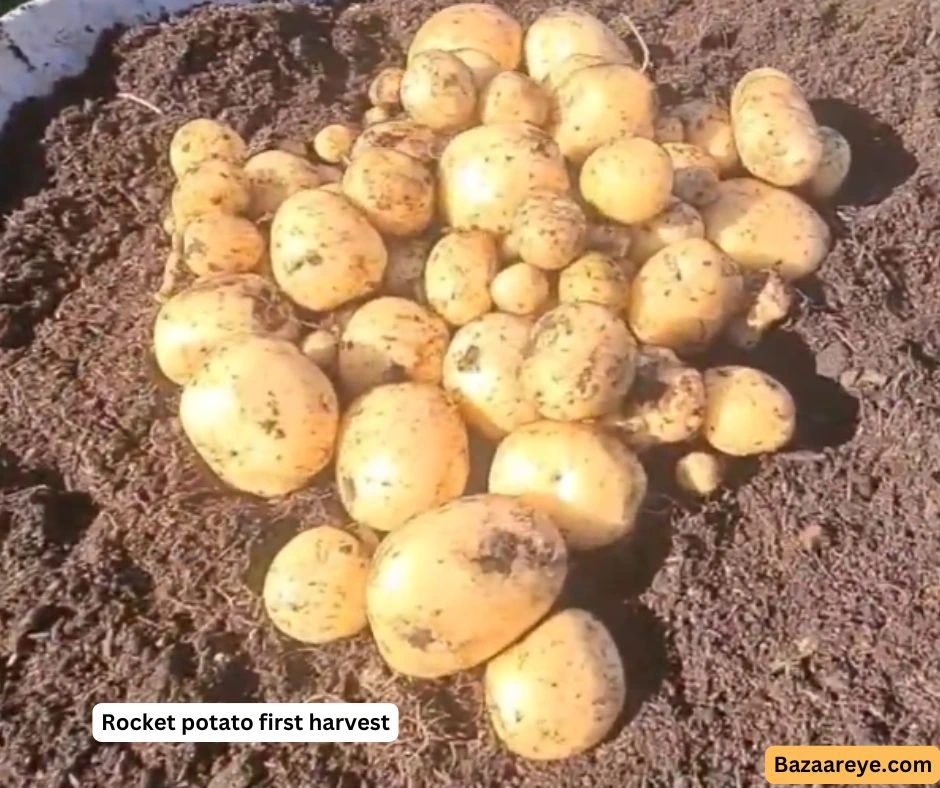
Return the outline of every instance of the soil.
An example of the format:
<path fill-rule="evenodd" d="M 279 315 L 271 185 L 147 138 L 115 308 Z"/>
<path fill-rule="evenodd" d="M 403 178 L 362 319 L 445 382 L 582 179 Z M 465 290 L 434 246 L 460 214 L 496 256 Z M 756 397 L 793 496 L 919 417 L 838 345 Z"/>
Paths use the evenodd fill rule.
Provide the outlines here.
<path fill-rule="evenodd" d="M 837 239 L 817 281 L 804 283 L 796 314 L 749 357 L 781 378 L 799 401 L 797 445 L 783 454 L 741 466 L 729 489 L 711 502 L 696 505 L 659 484 L 647 502 L 636 543 L 577 565 L 565 599 L 590 606 L 608 623 L 622 649 L 630 682 L 628 713 L 608 741 L 588 754 L 555 765 L 524 763 L 499 748 L 481 713 L 478 674 L 429 683 L 393 677 L 365 637 L 314 650 L 293 645 L 271 631 L 258 602 L 259 581 L 274 550 L 301 527 L 342 516 L 327 482 L 271 504 L 233 495 L 210 479 L 187 448 L 174 414 L 177 393 L 156 376 L 147 348 L 167 241 L 157 225 L 171 182 L 164 155 L 174 127 L 194 115 L 220 116 L 235 125 L 257 148 L 306 138 L 328 120 L 359 116 L 368 77 L 378 66 L 401 62 L 403 41 L 440 2 L 380 0 L 362 5 L 220 7 L 105 35 L 86 73 L 17 108 L 0 141 L 0 656 L 0 784 L 7 786 L 576 786 L 760 784 L 764 748 L 770 744 L 940 743 L 940 278 L 940 203 L 937 192 L 940 139 L 940 36 L 923 0 L 759 3 L 748 0 L 633 0 L 633 20 L 648 40 L 664 98 L 726 93 L 747 68 L 770 64 L 793 74 L 816 103 L 821 118 L 848 136 L 857 161 L 837 207 L 827 212 Z M 401 708 L 402 736 L 396 745 L 103 745 L 91 739 L 91 708 L 98 701 L 330 701 L 391 700 Z M 506 6 L 529 22 L 548 0 L 524 0 Z M 581 4 L 612 20 L 620 3 L 590 0 Z M 125 96 L 129 94 L 153 103 L 160 115 Z"/>

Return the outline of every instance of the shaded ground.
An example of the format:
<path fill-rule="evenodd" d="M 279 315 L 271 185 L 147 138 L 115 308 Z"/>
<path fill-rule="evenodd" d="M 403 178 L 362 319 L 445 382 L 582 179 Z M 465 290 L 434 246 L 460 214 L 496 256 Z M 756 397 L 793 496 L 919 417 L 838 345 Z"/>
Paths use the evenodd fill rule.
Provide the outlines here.
<path fill-rule="evenodd" d="M 850 138 L 858 161 L 842 204 L 831 217 L 839 238 L 818 282 L 808 284 L 796 318 L 756 353 L 755 362 L 781 376 L 801 402 L 798 450 L 743 469 L 738 488 L 702 508 L 659 494 L 649 499 L 640 551 L 579 567 L 569 597 L 596 607 L 619 638 L 631 673 L 631 721 L 595 752 L 558 765 L 522 764 L 498 749 L 483 719 L 474 676 L 433 684 L 393 678 L 365 639 L 314 650 L 296 649 L 271 633 L 256 602 L 260 577 L 273 550 L 300 526 L 340 512 L 327 491 L 312 489 L 283 503 L 262 504 L 224 494 L 194 463 L 173 417 L 176 395 L 156 382 L 146 353 L 165 244 L 156 222 L 170 183 L 163 155 L 173 127 L 191 115 L 220 115 L 244 132 L 258 148 L 361 110 L 365 79 L 380 63 L 399 61 L 401 41 L 438 2 L 379 1 L 329 12 L 275 5 L 196 12 L 182 21 L 121 32 L 104 41 L 89 71 L 50 100 L 21 107 L 0 143 L 0 447 L 0 784 L 7 786 L 313 785 L 600 786 L 671 783 L 681 773 L 693 784 L 758 784 L 764 746 L 773 743 L 936 743 L 940 738 L 940 362 L 938 38 L 928 47 L 931 20 L 921 0 L 763 3 L 740 0 L 634 0 L 634 20 L 652 44 L 657 79 L 685 95 L 726 88 L 749 67 L 768 64 L 790 71 L 819 103 L 820 115 Z M 98 701 L 340 700 L 386 699 L 400 704 L 405 729 L 397 746 L 97 745 L 90 737 L 91 706 Z M 163 108 L 159 116 L 118 95 L 128 91 Z M 541 3 L 511 6 L 528 22 Z M 587 2 L 608 18 L 619 3 Z"/>

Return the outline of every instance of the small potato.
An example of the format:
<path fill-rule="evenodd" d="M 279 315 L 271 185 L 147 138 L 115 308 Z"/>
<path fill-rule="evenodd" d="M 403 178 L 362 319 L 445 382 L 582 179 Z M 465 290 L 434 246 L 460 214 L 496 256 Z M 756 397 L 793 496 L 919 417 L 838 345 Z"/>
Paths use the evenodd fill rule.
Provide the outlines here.
<path fill-rule="evenodd" d="M 558 760 L 581 753 L 598 744 L 609 734 L 622 712 L 626 697 L 626 678 L 618 649 L 610 633 L 595 617 L 585 610 L 568 609 L 553 615 L 488 663 L 484 677 L 486 705 L 491 722 L 500 740 L 515 754 L 538 761 Z"/>
<path fill-rule="evenodd" d="M 335 123 L 326 126 L 317 133 L 313 140 L 313 150 L 322 161 L 332 164 L 339 164 L 347 160 L 358 135 L 359 130 L 345 124 Z"/>
<path fill-rule="evenodd" d="M 705 229 L 701 216 L 697 210 L 678 199 L 672 198 L 663 211 L 647 221 L 634 225 L 632 229 L 632 247 L 631 256 L 634 261 L 642 263 L 664 248 L 674 243 L 691 238 L 705 238 Z"/>
<path fill-rule="evenodd" d="M 533 316 L 541 313 L 548 303 L 550 296 L 550 283 L 544 271 L 527 263 L 519 262 L 508 266 L 494 276 L 490 284 L 490 293 L 493 305 L 502 312 L 519 316 Z"/>
<path fill-rule="evenodd" d="M 629 291 L 629 281 L 623 268 L 608 256 L 597 252 L 588 252 L 561 271 L 558 282 L 558 296 L 561 303 L 589 302 L 609 308 L 619 313 L 626 307 Z"/>
<path fill-rule="evenodd" d="M 480 95 L 489 83 L 501 70 L 499 64 L 489 55 L 481 51 L 470 49 L 462 49 L 451 52 L 470 69 L 478 95 Z"/>
<path fill-rule="evenodd" d="M 775 270 L 790 282 L 816 272 L 829 250 L 831 235 L 826 222 L 808 204 L 792 193 L 749 178 L 724 180 L 719 186 L 717 200 L 701 209 L 706 236 L 745 270 Z"/>
<path fill-rule="evenodd" d="M 665 209 L 669 202 L 674 182 L 673 168 L 669 156 L 663 148 L 649 140 L 638 137 L 616 140 L 598 148 L 586 160 L 580 175 L 580 188 L 585 199 L 605 217 L 624 224 L 630 224 L 647 221 Z"/>
<path fill-rule="evenodd" d="M 553 94 L 558 88 L 563 83 L 573 74 L 577 71 L 590 66 L 602 65 L 612 62 L 602 55 L 582 54 L 575 53 L 556 63 L 540 83 L 549 95 Z"/>
<path fill-rule="evenodd" d="M 354 160 L 368 151 L 379 149 L 390 149 L 406 154 L 419 161 L 428 164 L 437 161 L 441 148 L 441 141 L 431 128 L 408 119 L 387 120 L 371 126 L 361 133 L 355 143 L 349 157 Z"/>
<path fill-rule="evenodd" d="M 447 133 L 462 130 L 472 124 L 476 113 L 477 94 L 472 72 L 462 61 L 451 53 L 438 50 L 429 50 L 416 55 L 409 63 L 401 83 L 401 102 L 403 107 L 414 120 L 436 131 Z"/>
<path fill-rule="evenodd" d="M 735 263 L 708 241 L 693 238 L 671 244 L 646 261 L 632 283 L 627 312 L 629 325 L 641 343 L 665 347 L 683 353 L 697 353 L 707 348 L 723 329 L 738 309 L 743 299 L 743 280 Z"/>
<path fill-rule="evenodd" d="M 272 216 L 286 199 L 302 189 L 316 188 L 325 180 L 319 171 L 306 158 L 280 150 L 268 150 L 255 155 L 246 162 L 244 170 L 248 180 L 251 197 L 249 215 L 255 219 Z"/>
<path fill-rule="evenodd" d="M 668 143 L 685 143 L 685 135 L 683 125 L 681 120 L 677 115 L 666 112 L 660 112 L 656 119 L 654 127 L 654 141 L 661 145 Z"/>
<path fill-rule="evenodd" d="M 502 70 L 512 70 L 518 67 L 522 58 L 522 28 L 516 20 L 497 6 L 487 3 L 460 3 L 438 11 L 428 18 L 417 31 L 409 47 L 407 58 L 409 66 L 418 54 L 430 50 L 454 51 L 467 49 L 479 51 L 491 57 Z"/>
<path fill-rule="evenodd" d="M 382 107 L 397 108 L 400 104 L 400 93 L 401 83 L 404 73 L 404 69 L 397 67 L 388 67 L 381 70 L 372 81 L 368 89 L 368 97 L 373 106 Z"/>
<path fill-rule="evenodd" d="M 421 162 L 399 151 L 387 149 L 377 149 L 364 152 L 351 161 L 345 172 L 342 183 L 344 193 L 351 202 L 359 208 L 375 228 L 384 234 L 398 237 L 418 235 L 427 228 L 434 216 L 435 186 L 431 170 Z"/>
<path fill-rule="evenodd" d="M 365 597 L 372 547 L 358 538 L 354 532 L 323 525 L 299 533 L 276 554 L 266 574 L 262 593 L 265 609 L 274 626 L 286 635 L 303 643 L 318 644 L 353 636 L 367 627 Z"/>
<path fill-rule="evenodd" d="M 726 339 L 734 346 L 742 348 L 754 347 L 768 329 L 786 317 L 792 305 L 793 289 L 786 280 L 775 271 L 752 273 L 745 277 L 745 288 L 748 302 L 746 310 L 735 316 L 726 330 Z"/>
<path fill-rule="evenodd" d="M 514 496 L 550 516 L 560 529 L 570 550 L 588 550 L 609 545 L 631 532 L 647 488 L 646 473 L 636 456 L 613 437 L 592 426 L 585 424 L 542 420 L 518 427 L 500 442 L 491 464 L 488 485 L 489 492 Z"/>
<path fill-rule="evenodd" d="M 220 213 L 201 216 L 189 222 L 182 232 L 182 261 L 198 277 L 219 273 L 245 273 L 258 269 L 264 256 L 266 244 L 265 239 L 253 223 L 243 218 Z"/>
<path fill-rule="evenodd" d="M 761 371 L 744 366 L 724 366 L 706 370 L 704 377 L 707 403 L 705 417 L 704 434 L 709 444 L 719 451 L 732 456 L 747 456 L 777 451 L 788 443 L 794 435 L 796 423 L 796 409 L 792 397 L 785 387 L 772 377 Z"/>
<path fill-rule="evenodd" d="M 488 233 L 478 230 L 451 232 L 440 239 L 432 249 L 425 267 L 424 278 L 424 292 L 430 306 L 451 325 L 462 326 L 489 311 L 492 306 L 490 284 L 498 268 L 498 251 L 494 237 Z"/>
<path fill-rule="evenodd" d="M 228 125 L 222 122 L 204 118 L 200 118 L 187 122 L 177 129 L 171 140 L 169 154 L 171 169 L 178 180 L 191 170 L 210 160 L 221 160 L 236 165 L 241 164 L 245 157 L 247 148 L 246 144 L 239 134 Z"/>
<path fill-rule="evenodd" d="M 539 419 L 534 403 L 525 396 L 520 379 L 520 369 L 531 326 L 528 320 L 511 314 L 489 313 L 465 325 L 456 332 L 446 352 L 443 367 L 443 387 L 454 397 L 465 421 L 489 439 L 498 440 L 516 428 Z"/>
<path fill-rule="evenodd" d="M 694 451 L 685 455 L 678 460 L 675 471 L 676 481 L 680 488 L 694 495 L 701 497 L 707 497 L 713 494 L 721 485 L 724 473 L 723 464 L 719 457 L 708 452 Z"/>
<path fill-rule="evenodd" d="M 605 255 L 618 262 L 623 261 L 629 254 L 633 245 L 633 235 L 630 227 L 613 222 L 598 222 L 589 225 L 586 244 L 587 248 Z"/>
<path fill-rule="evenodd" d="M 821 161 L 815 173 L 806 184 L 806 188 L 811 198 L 821 201 L 829 200 L 837 194 L 849 172 L 852 158 L 851 149 L 848 142 L 842 134 L 836 130 L 825 126 L 820 126 L 819 131 L 822 139 L 823 149 Z"/>
<path fill-rule="evenodd" d="M 544 126 L 547 120 L 549 111 L 549 102 L 548 97 L 540 86 L 524 75 L 513 71 L 504 71 L 493 77 L 480 96 L 480 110 L 482 123 L 487 124 L 513 122 L 527 122 L 537 126 Z"/>
<path fill-rule="evenodd" d="M 705 206 L 717 198 L 717 189 L 720 178 L 720 169 L 717 162 L 700 148 L 687 143 L 667 143 L 662 146 L 668 155 L 672 164 L 674 177 L 673 194 L 684 202 L 696 207 Z"/>
<path fill-rule="evenodd" d="M 316 329 L 305 336 L 301 344 L 301 352 L 325 371 L 332 371 L 336 366 L 338 355 L 339 339 L 336 332 L 326 329 Z"/>
<path fill-rule="evenodd" d="M 171 194 L 171 207 L 175 230 L 180 231 L 192 220 L 202 215 L 213 213 L 226 213 L 232 215 L 241 215 L 247 211 L 250 201 L 250 195 L 247 180 L 241 167 L 220 159 L 210 159 L 184 173 Z"/>
<path fill-rule="evenodd" d="M 419 303 L 426 303 L 423 284 L 425 266 L 435 242 L 432 238 L 422 237 L 412 238 L 392 238 L 387 241 L 388 259 L 383 282 L 383 289 L 386 294 L 410 299 Z"/>
<path fill-rule="evenodd" d="M 339 354 L 339 378 L 344 390 L 351 395 L 357 396 L 381 384 L 411 380 L 420 382 L 437 383 L 441 380 L 443 357 L 450 338 L 445 322 L 419 305 L 403 298 L 389 296 L 377 298 L 364 304 L 353 313 L 342 333 Z"/>
<path fill-rule="evenodd" d="M 736 169 L 739 163 L 738 151 L 735 142 L 730 115 L 727 109 L 706 100 L 699 99 L 686 102 L 670 111 L 681 120 L 683 130 L 684 142 L 697 146 L 718 162 L 722 177 L 726 177 Z"/>
<path fill-rule="evenodd" d="M 600 417 L 617 409 L 633 381 L 635 372 L 636 345 L 624 322 L 604 307 L 583 303 L 561 304 L 540 317 L 533 327 L 529 345 L 526 349 L 521 376 L 526 395 L 534 401 L 539 411 L 545 418 L 568 421 Z"/>
<path fill-rule="evenodd" d="M 362 118 L 362 126 L 366 128 L 379 124 L 392 121 L 395 117 L 396 113 L 394 109 L 384 106 L 373 106 L 364 112 Z"/>
<path fill-rule="evenodd" d="M 342 503 L 354 521 L 382 532 L 398 528 L 415 516 L 431 510 L 463 494 L 469 474 L 468 436 L 456 405 L 436 386 L 424 383 L 407 382 L 378 386 L 353 402 L 341 423 L 336 456 L 336 483 Z"/>
<path fill-rule="evenodd" d="M 567 195 L 549 191 L 540 191 L 532 194 L 520 205 L 513 218 L 511 229 L 504 245 L 506 251 L 521 258 L 526 263 L 545 270 L 560 270 L 573 261 L 583 250 L 587 231 L 587 222 L 583 211 L 576 201 Z"/>

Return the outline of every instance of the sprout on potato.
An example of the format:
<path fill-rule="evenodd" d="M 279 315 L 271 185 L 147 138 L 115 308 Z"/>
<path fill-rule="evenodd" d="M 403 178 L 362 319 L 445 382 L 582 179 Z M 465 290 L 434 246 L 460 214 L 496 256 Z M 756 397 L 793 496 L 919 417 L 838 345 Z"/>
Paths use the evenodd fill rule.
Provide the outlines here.
<path fill-rule="evenodd" d="M 220 213 L 203 215 L 189 222 L 183 230 L 181 238 L 181 258 L 190 271 L 199 277 L 220 273 L 245 273 L 258 269 L 265 254 L 266 243 L 263 236 L 253 223 L 244 218 Z"/>
<path fill-rule="evenodd" d="M 715 454 L 703 451 L 692 451 L 682 456 L 677 462 L 675 470 L 676 482 L 681 489 L 698 497 L 707 497 L 713 494 L 720 486 L 723 481 L 724 469 L 722 460 Z"/>
<path fill-rule="evenodd" d="M 450 52 L 470 49 L 489 55 L 504 71 L 518 68 L 522 58 L 522 28 L 516 20 L 497 6 L 487 3 L 460 3 L 440 10 L 425 20 L 412 39 L 407 55 L 409 66 L 418 54 L 430 50 L 442 50 Z"/>
<path fill-rule="evenodd" d="M 477 230 L 451 232 L 439 240 L 432 249 L 424 270 L 424 293 L 430 306 L 450 324 L 456 326 L 463 325 L 489 311 L 492 305 L 490 285 L 498 266 L 498 253 L 495 239 L 488 233 Z"/>
<path fill-rule="evenodd" d="M 416 55 L 410 61 L 401 82 L 401 104 L 412 118 L 438 132 L 452 132 L 464 129 L 471 125 L 476 115 L 477 93 L 473 75 L 464 62 L 451 53 L 439 50 L 427 50 Z"/>
<path fill-rule="evenodd" d="M 626 307 L 629 291 L 629 281 L 624 268 L 609 257 L 598 252 L 588 252 L 576 260 L 561 272 L 558 281 L 558 298 L 561 303 L 589 302 L 609 308 L 618 313 Z"/>
<path fill-rule="evenodd" d="M 368 97 L 373 106 L 382 107 L 397 108 L 400 104 L 400 95 L 401 83 L 404 73 L 404 69 L 397 67 L 387 67 L 379 71 L 368 87 Z"/>
<path fill-rule="evenodd" d="M 504 71 L 494 76 L 483 90 L 480 99 L 480 115 L 483 124 L 518 122 L 526 122 L 538 126 L 544 126 L 547 120 L 549 111 L 549 100 L 542 88 L 525 75 L 512 71 Z"/>
<path fill-rule="evenodd" d="M 523 262 L 517 262 L 506 267 L 494 276 L 490 284 L 490 293 L 493 305 L 502 312 L 520 316 L 533 316 L 539 314 L 544 310 L 550 299 L 550 284 L 546 273 L 541 269 Z"/>
<path fill-rule="evenodd" d="M 332 164 L 340 164 L 348 159 L 358 134 L 359 130 L 348 125 L 339 123 L 333 123 L 324 127 L 314 136 L 313 143 L 314 152 L 322 161 Z"/>
<path fill-rule="evenodd" d="M 169 155 L 171 168 L 178 180 L 191 170 L 210 160 L 219 160 L 238 165 L 242 163 L 246 154 L 247 146 L 239 134 L 226 123 L 206 118 L 199 118 L 186 123 L 177 129 L 170 142 Z"/>
<path fill-rule="evenodd" d="M 705 229 L 701 215 L 696 209 L 676 198 L 671 198 L 665 209 L 647 221 L 638 223 L 632 227 L 632 241 L 631 258 L 641 264 L 669 245 L 691 238 L 705 238 Z"/>
<path fill-rule="evenodd" d="M 674 177 L 673 194 L 684 202 L 696 207 L 705 206 L 717 198 L 717 189 L 720 178 L 720 169 L 717 161 L 699 147 L 686 143 L 667 143 L 662 146 L 668 155 L 672 164 Z"/>
<path fill-rule="evenodd" d="M 584 199 L 607 218 L 625 224 L 632 224 L 649 220 L 667 207 L 673 187 L 674 175 L 670 157 L 662 147 L 647 139 L 636 137 L 614 141 L 597 148 L 586 160 L 580 174 L 580 188 Z"/>
<path fill-rule="evenodd" d="M 566 194 L 541 190 L 528 196 L 519 206 L 513 217 L 510 231 L 503 243 L 504 254 L 521 258 L 526 263 L 545 270 L 559 270 L 573 261 L 583 250 L 587 229 L 587 222 L 583 211 L 576 201 Z"/>
<path fill-rule="evenodd" d="M 242 167 L 220 159 L 210 159 L 186 171 L 175 186 L 171 195 L 171 207 L 175 231 L 181 231 L 191 220 L 210 213 L 244 214 L 250 206 L 250 195 L 248 183 Z"/>

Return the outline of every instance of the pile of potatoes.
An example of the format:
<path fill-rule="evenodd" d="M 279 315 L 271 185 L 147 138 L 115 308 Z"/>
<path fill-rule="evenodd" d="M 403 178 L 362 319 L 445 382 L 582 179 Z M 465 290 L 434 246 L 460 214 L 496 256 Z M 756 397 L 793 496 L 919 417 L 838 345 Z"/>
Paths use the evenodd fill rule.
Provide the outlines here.
<path fill-rule="evenodd" d="M 719 489 L 728 458 L 776 452 L 792 440 L 796 417 L 794 402 L 783 385 L 756 368 L 704 364 L 715 345 L 754 346 L 790 309 L 792 282 L 815 272 L 828 252 L 831 233 L 813 206 L 835 195 L 849 170 L 850 149 L 838 131 L 818 126 L 797 84 L 770 67 L 750 71 L 734 86 L 728 106 L 697 98 L 664 107 L 652 80 L 612 29 L 584 11 L 553 8 L 526 29 L 495 5 L 453 4 L 426 20 L 411 41 L 405 64 L 378 72 L 367 93 L 371 106 L 359 123 L 333 124 L 311 135 L 306 154 L 271 149 L 253 154 L 233 128 L 208 118 L 189 121 L 173 135 L 168 158 L 176 179 L 165 224 L 172 241 L 154 334 L 155 359 L 168 379 L 182 387 L 179 410 L 183 431 L 204 463 L 232 489 L 266 498 L 291 494 L 331 467 L 349 526 L 318 525 L 297 535 L 273 558 L 264 587 L 264 604 L 276 629 L 303 643 L 322 643 L 369 630 L 389 667 L 406 676 L 436 678 L 483 665 L 487 709 L 498 737 L 516 754 L 551 760 L 582 752 L 604 739 L 622 711 L 628 682 L 611 633 L 588 610 L 558 608 L 571 559 L 630 538 L 648 490 L 644 456 L 664 445 L 685 446 L 674 479 L 687 492 L 705 497 Z M 486 493 L 468 495 L 471 432 L 495 445 Z"/>

